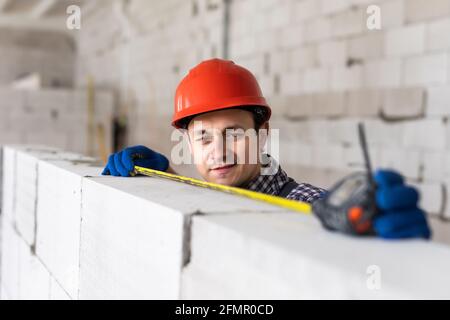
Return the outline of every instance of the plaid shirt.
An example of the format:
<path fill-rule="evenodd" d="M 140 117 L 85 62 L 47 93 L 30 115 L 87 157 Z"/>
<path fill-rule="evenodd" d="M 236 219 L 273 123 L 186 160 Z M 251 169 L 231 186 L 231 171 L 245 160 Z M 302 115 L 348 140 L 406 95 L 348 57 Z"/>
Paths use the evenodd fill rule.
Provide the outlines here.
<path fill-rule="evenodd" d="M 284 185 L 291 180 L 283 169 L 279 166 L 276 174 L 272 175 L 261 175 L 257 177 L 244 186 L 244 188 L 254 191 L 272 195 L 279 195 Z M 288 199 L 311 203 L 322 196 L 327 190 L 305 183 L 298 183 L 290 192 L 286 197 Z M 270 159 L 273 161 L 273 158 Z"/>

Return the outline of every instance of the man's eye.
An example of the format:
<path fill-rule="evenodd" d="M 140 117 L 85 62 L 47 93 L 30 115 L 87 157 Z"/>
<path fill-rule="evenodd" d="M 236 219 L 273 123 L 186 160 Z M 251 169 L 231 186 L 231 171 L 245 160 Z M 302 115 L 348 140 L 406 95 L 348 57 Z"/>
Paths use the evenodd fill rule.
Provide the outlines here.
<path fill-rule="evenodd" d="M 212 137 L 210 136 L 205 136 L 207 135 L 203 136 L 202 136 L 195 139 L 195 141 L 205 143 L 211 142 L 212 141 Z"/>
<path fill-rule="evenodd" d="M 243 137 L 244 135 L 243 133 L 239 132 L 231 132 L 226 134 L 227 138 L 233 138 L 237 139 Z"/>

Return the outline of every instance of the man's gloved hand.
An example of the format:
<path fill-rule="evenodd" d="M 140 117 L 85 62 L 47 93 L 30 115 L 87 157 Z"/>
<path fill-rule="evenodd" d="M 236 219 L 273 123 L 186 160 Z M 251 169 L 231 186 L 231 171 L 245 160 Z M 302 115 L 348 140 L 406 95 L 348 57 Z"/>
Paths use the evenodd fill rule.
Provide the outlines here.
<path fill-rule="evenodd" d="M 397 172 L 390 170 L 378 170 L 374 176 L 375 181 L 377 185 L 376 198 L 376 202 L 379 212 L 375 217 L 373 223 L 373 227 L 377 235 L 383 238 L 393 239 L 400 238 L 416 238 L 416 237 L 429 239 L 432 235 L 426 219 L 424 211 L 418 207 L 419 194 L 415 188 L 404 184 L 404 178 Z"/>
<path fill-rule="evenodd" d="M 101 175 L 108 175 L 130 177 L 135 165 L 143 167 L 162 171 L 166 171 L 169 166 L 169 161 L 165 156 L 150 149 L 144 146 L 137 146 L 129 147 L 117 153 L 114 153 L 109 156 L 108 162 Z"/>

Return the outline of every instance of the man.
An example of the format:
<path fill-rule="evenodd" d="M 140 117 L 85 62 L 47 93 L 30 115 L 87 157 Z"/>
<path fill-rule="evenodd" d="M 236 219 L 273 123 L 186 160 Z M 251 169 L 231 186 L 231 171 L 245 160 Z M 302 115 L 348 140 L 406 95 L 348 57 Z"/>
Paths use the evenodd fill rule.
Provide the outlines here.
<path fill-rule="evenodd" d="M 178 129 L 184 130 L 197 170 L 204 180 L 311 203 L 323 196 L 326 191 L 307 183 L 297 183 L 267 154 L 262 151 L 266 141 L 266 135 L 260 133 L 269 131 L 269 122 L 271 110 L 265 99 L 255 78 L 250 71 L 229 61 L 218 59 L 212 59 L 201 63 L 191 70 L 178 86 L 175 96 L 175 108 L 171 125 Z M 392 171 L 378 171 L 375 175 L 377 186 L 377 202 L 379 213 L 373 224 L 374 230 L 379 236 L 387 238 L 421 237 L 430 238 L 430 232 L 423 211 L 417 207 L 418 195 L 417 190 L 404 185 L 402 176 Z M 161 154 L 143 146 L 135 146 L 111 155 L 103 172 L 104 175 L 129 176 L 135 165 L 174 173 L 167 158 Z M 252 132 L 256 138 L 256 144 L 251 141 L 252 135 L 246 132 Z M 264 171 L 268 168 L 276 168 L 269 174 Z M 256 149 L 257 157 L 252 159 L 251 155 Z"/>

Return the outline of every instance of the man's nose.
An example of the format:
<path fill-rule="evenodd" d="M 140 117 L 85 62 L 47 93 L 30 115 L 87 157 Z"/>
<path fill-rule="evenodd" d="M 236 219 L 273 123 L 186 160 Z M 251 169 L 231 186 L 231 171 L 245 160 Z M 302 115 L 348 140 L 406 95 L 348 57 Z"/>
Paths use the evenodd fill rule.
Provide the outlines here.
<path fill-rule="evenodd" d="M 232 143 L 226 141 L 225 137 L 221 135 L 216 135 L 213 140 L 213 157 L 216 163 L 226 162 L 227 158 L 228 157 L 226 156 L 231 157 L 233 153 L 232 150 Z"/>

